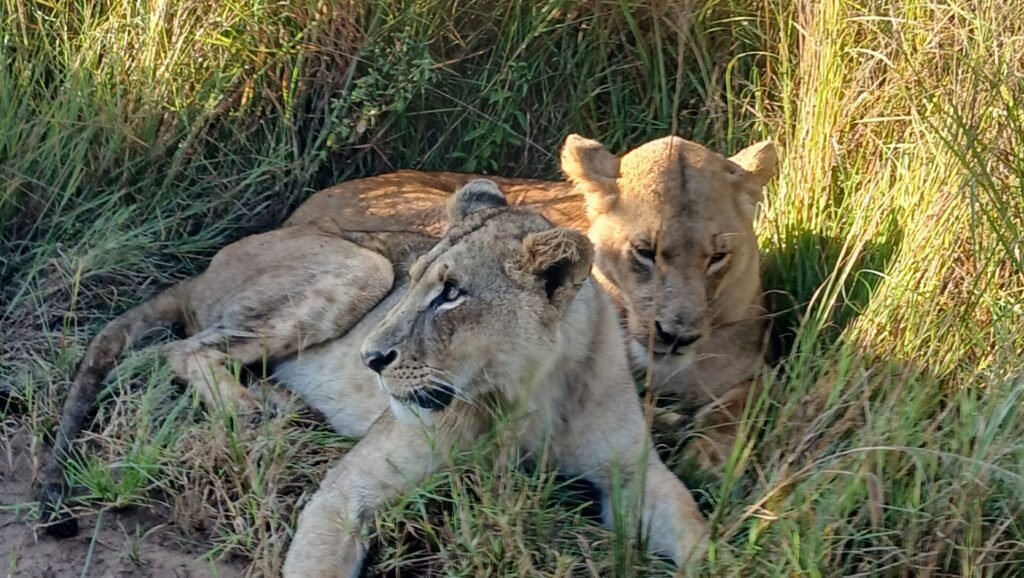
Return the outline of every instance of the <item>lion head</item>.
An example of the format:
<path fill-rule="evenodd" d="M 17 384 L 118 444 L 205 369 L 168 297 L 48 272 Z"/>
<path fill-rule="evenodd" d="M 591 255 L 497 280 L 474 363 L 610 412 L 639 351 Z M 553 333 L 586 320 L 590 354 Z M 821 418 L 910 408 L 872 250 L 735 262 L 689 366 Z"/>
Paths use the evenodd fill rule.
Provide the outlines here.
<path fill-rule="evenodd" d="M 758 142 L 729 159 L 698 144 L 676 137 L 667 137 L 644 144 L 619 158 L 606 150 L 599 142 L 570 134 L 561 152 L 562 171 L 584 196 L 591 227 L 588 234 L 595 247 L 595 264 L 602 283 L 623 309 L 631 353 L 647 355 L 649 347 L 657 359 L 690 359 L 697 344 L 708 337 L 714 326 L 748 318 L 761 303 L 758 249 L 753 227 L 756 206 L 762 197 L 762 188 L 776 171 L 777 157 L 772 142 Z"/>
<path fill-rule="evenodd" d="M 365 340 L 360 351 L 366 365 L 376 372 L 396 415 L 424 419 L 443 411 L 456 399 L 471 403 L 490 395 L 513 401 L 521 396 L 509 388 L 529 388 L 532 378 L 552 363 L 560 341 L 559 323 L 580 286 L 587 280 L 593 259 L 593 250 L 586 236 L 575 230 L 553 227 L 546 219 L 529 209 L 510 207 L 495 183 L 482 179 L 469 182 L 452 197 L 448 205 L 450 227 L 436 246 L 412 264 L 407 292 L 381 323 Z"/>

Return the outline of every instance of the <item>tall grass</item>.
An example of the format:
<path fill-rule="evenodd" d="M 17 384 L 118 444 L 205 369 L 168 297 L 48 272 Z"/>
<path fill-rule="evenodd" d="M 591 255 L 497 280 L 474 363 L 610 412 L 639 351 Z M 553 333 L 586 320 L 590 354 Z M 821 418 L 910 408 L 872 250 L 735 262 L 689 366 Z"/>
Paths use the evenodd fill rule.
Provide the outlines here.
<path fill-rule="evenodd" d="M 202 268 L 214 251 L 232 238 L 273 226 L 313 190 L 340 180 L 401 166 L 554 177 L 559 141 L 571 130 L 599 138 L 616 151 L 673 131 L 729 153 L 755 138 L 774 137 L 783 149 L 781 175 L 768 189 L 760 223 L 765 278 L 787 355 L 773 384 L 746 417 L 747 435 L 723 478 L 703 475 L 680 461 L 675 470 L 697 489 L 716 526 L 708 575 L 1012 575 L 1024 566 L 1024 426 L 1021 418 L 1024 353 L 1024 11 L 1014 0 L 725 1 L 648 3 L 600 2 L 263 2 L 258 0 L 146 2 L 0 0 L 0 320 L 4 327 L 0 386 L 13 392 L 2 416 L 4 436 L 26 426 L 40 440 L 53 428 L 73 364 L 101 323 L 157 290 Z M 240 554 L 254 574 L 273 574 L 281 561 L 296 502 L 350 444 L 292 415 L 267 420 L 257 428 L 238 427 L 229 416 L 204 416 L 167 381 L 166 369 L 140 357 L 111 379 L 74 476 L 88 490 L 82 508 L 149 504 L 207 545 L 213 555 Z M 470 455 L 458 475 L 440 475 L 381 518 L 376 558 L 380 573 L 427 571 L 478 575 L 657 574 L 666 570 L 593 524 L 560 480 L 487 465 Z"/>

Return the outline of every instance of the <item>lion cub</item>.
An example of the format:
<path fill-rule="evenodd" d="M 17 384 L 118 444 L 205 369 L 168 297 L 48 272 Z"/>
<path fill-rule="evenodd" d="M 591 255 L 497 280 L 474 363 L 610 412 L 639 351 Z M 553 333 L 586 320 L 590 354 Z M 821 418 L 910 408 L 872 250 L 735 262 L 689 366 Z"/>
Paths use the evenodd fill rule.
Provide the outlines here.
<path fill-rule="evenodd" d="M 450 228 L 438 244 L 412 264 L 407 286 L 396 291 L 343 337 L 324 345 L 300 363 L 307 376 L 324 371 L 323 382 L 378 382 L 391 408 L 372 423 L 364 438 L 331 470 L 303 512 L 283 569 L 285 577 L 358 576 L 366 549 L 361 534 L 379 510 L 443 465 L 452 450 L 471 444 L 492 426 L 496 412 L 521 411 L 513 440 L 525 452 L 540 452 L 545 445 L 552 462 L 563 472 L 588 478 L 608 497 L 613 477 L 637 484 L 644 497 L 640 520 L 652 549 L 682 563 L 703 551 L 707 525 L 684 485 L 664 465 L 653 450 L 631 377 L 620 324 L 612 303 L 589 276 L 594 250 L 585 235 L 573 229 L 557 228 L 531 209 L 510 207 L 493 182 L 478 180 L 465 185 L 449 202 Z M 357 396 L 359 388 L 339 384 L 336 390 Z M 361 375 L 347 360 L 361 359 L 366 368 Z M 336 409 L 343 413 L 348 400 L 339 396 Z M 616 515 L 605 503 L 605 521 Z"/>

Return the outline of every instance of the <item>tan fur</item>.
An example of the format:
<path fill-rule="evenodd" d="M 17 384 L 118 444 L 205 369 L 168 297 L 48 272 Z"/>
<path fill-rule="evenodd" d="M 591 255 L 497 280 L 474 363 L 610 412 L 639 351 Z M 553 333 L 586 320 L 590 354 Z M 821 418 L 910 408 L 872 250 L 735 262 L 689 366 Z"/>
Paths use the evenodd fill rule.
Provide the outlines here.
<path fill-rule="evenodd" d="M 446 236 L 411 268 L 409 285 L 382 319 L 371 315 L 346 335 L 290 365 L 311 373 L 346 376 L 330 386 L 345 389 L 345 401 L 368 395 L 363 385 L 377 376 L 392 409 L 374 422 L 362 440 L 333 468 L 303 512 L 284 566 L 285 577 L 358 576 L 366 548 L 361 535 L 378 511 L 446 463 L 452 451 L 466 447 L 494 426 L 493 415 L 511 413 L 519 416 L 509 440 L 525 452 L 545 455 L 564 473 L 589 477 L 607 495 L 617 474 L 644 500 L 639 512 L 606 512 L 606 522 L 614 515 L 639 516 L 621 521 L 628 526 L 642 521 L 652 548 L 682 564 L 702 551 L 707 525 L 683 484 L 668 471 L 652 449 L 632 381 L 615 310 L 604 294 L 588 278 L 593 252 L 584 234 L 568 229 L 555 229 L 536 213 L 520 208 L 507 208 L 496 188 L 490 201 L 479 195 L 470 203 L 454 198 L 456 222 Z M 357 352 L 380 373 L 355 375 Z"/>
<path fill-rule="evenodd" d="M 349 181 L 318 192 L 304 202 L 285 222 L 284 226 L 301 225 L 327 219 L 343 231 L 363 231 L 396 230 L 414 232 L 440 237 L 448 221 L 445 203 L 452 193 L 474 179 L 486 178 L 496 183 L 511 204 L 530 206 L 561 226 L 583 229 L 587 226 L 586 214 L 578 195 L 569 183 L 528 179 L 499 177 L 447 172 L 426 172 L 407 170 L 400 171 Z"/>
<path fill-rule="evenodd" d="M 762 362 L 765 343 L 766 315 L 761 288 L 759 257 L 753 222 L 763 186 L 775 175 L 777 158 L 771 142 L 756 143 L 729 159 L 676 136 L 649 142 L 618 159 L 616 178 L 608 179 L 610 163 L 597 142 L 570 136 L 562 155 L 564 172 L 584 196 L 590 210 L 589 236 L 595 246 L 597 276 L 621 308 L 632 362 L 640 375 L 650 375 L 650 387 L 656 392 L 677 399 L 697 411 L 706 434 L 688 449 L 708 468 L 720 465 L 731 448 L 750 385 Z"/>
<path fill-rule="evenodd" d="M 632 382 L 615 308 L 588 277 L 594 253 L 584 234 L 568 229 L 553 229 L 548 221 L 525 208 L 509 208 L 493 183 L 469 183 L 452 199 L 450 215 L 458 220 L 437 244 L 401 232 L 345 233 L 321 223 L 295 226 L 245 239 L 222 250 L 204 273 L 116 320 L 94 340 L 72 392 L 94 391 L 119 354 L 153 324 L 184 319 L 189 337 L 162 348 L 181 379 L 191 382 L 208 405 L 246 406 L 256 401 L 223 367 L 229 357 L 252 363 L 257 353 L 281 360 L 274 377 L 324 414 L 337 432 L 365 438 L 334 468 L 302 515 L 284 570 L 287 576 L 349 576 L 358 573 L 364 550 L 359 533 L 377 510 L 444 463 L 451 451 L 479 438 L 497 414 L 520 414 L 510 440 L 525 453 L 544 453 L 562 472 L 589 478 L 608 496 L 614 480 L 623 480 L 625 496 L 636 496 L 641 507 L 606 508 L 606 521 L 623 514 L 622 524 L 646 532 L 651 547 L 682 564 L 701 554 L 707 537 L 706 523 L 684 485 L 666 468 L 652 448 Z M 399 352 L 378 378 L 366 365 L 378 350 Z M 463 293 L 449 306 L 435 303 L 446 282 L 457 283 Z M 390 264 L 409 254 L 422 254 L 406 275 Z M 77 411 L 88 407 L 86 396 L 75 394 Z M 58 475 L 56 488 L 57 506 L 65 490 Z M 55 494 L 42 494 L 43 503 L 53 508 Z M 72 440 L 80 423 L 64 432 Z M 516 347 L 508 347 L 509 336 L 516 336 Z"/>

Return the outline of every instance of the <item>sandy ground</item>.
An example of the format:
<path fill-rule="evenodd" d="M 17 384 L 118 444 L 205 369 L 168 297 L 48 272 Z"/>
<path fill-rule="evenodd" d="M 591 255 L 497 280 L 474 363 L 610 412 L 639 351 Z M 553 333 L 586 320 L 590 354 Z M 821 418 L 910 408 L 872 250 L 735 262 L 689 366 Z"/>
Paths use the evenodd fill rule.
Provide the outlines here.
<path fill-rule="evenodd" d="M 42 529 L 36 529 L 30 518 L 33 510 L 32 483 L 32 466 L 28 434 L 22 429 L 0 447 L 0 564 L 0 576 L 33 578 L 82 577 L 164 577 L 185 578 L 213 576 L 226 577 L 243 577 L 244 564 L 236 561 L 212 563 L 201 559 L 203 549 L 191 546 L 185 539 L 157 515 L 144 509 L 127 512 L 105 512 L 99 522 L 97 531 L 97 516 L 80 519 L 81 529 L 77 537 L 64 540 L 51 539 Z M 88 553 L 93 543 L 91 559 Z"/>

